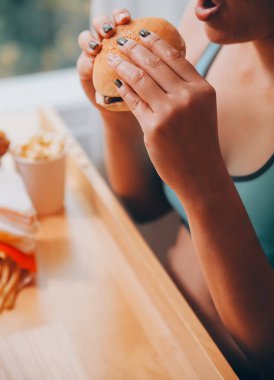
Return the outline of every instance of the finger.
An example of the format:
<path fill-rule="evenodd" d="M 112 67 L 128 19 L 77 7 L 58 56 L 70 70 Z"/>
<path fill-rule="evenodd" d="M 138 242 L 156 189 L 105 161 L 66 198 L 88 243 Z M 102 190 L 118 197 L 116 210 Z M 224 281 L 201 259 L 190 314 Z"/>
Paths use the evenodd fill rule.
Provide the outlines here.
<path fill-rule="evenodd" d="M 143 101 L 148 104 L 154 112 L 159 104 L 159 100 L 164 101 L 164 97 L 166 95 L 161 88 L 157 85 L 155 81 L 150 78 L 143 70 L 137 67 L 133 64 L 123 59 L 119 56 L 110 52 L 108 55 L 108 61 L 111 66 L 117 73 L 119 78 L 122 78 L 124 82 L 128 83 L 132 89 L 136 92 Z"/>
<path fill-rule="evenodd" d="M 87 30 L 80 33 L 80 35 L 78 37 L 78 43 L 80 47 L 87 55 L 96 56 L 97 54 L 101 49 L 101 43 Z"/>
<path fill-rule="evenodd" d="M 113 13 L 113 18 L 116 24 L 119 25 L 125 24 L 129 23 L 131 19 L 131 15 L 129 11 L 127 9 L 123 8 L 118 8 L 120 9 L 115 9 Z"/>
<path fill-rule="evenodd" d="M 114 82 L 120 95 L 124 101 L 125 101 L 128 106 L 130 110 L 138 120 L 149 117 L 151 115 L 152 111 L 146 103 L 136 94 L 132 88 L 123 81 L 117 78 Z"/>
<path fill-rule="evenodd" d="M 177 50 L 161 38 L 156 34 L 147 30 L 143 30 L 139 32 L 143 44 L 164 62 L 177 74 L 184 80 L 188 82 L 196 81 L 202 78 L 195 69 L 184 57 L 184 51 L 179 51 Z"/>
<path fill-rule="evenodd" d="M 135 41 L 131 40 L 126 40 L 124 37 L 123 41 L 128 41 L 122 45 L 119 45 L 119 49 L 135 63 L 145 71 L 165 92 L 172 92 L 180 86 L 182 81 L 180 77 L 165 63 L 164 63 L 160 57 L 154 54 L 148 49 Z"/>
<path fill-rule="evenodd" d="M 83 51 L 79 57 L 77 63 L 77 70 L 81 80 L 92 80 L 93 71 L 93 67 L 94 59 L 92 58 Z"/>
<path fill-rule="evenodd" d="M 108 17 L 104 16 L 98 16 L 93 19 L 93 26 L 96 31 L 101 38 L 107 38 L 113 35 L 114 33 L 114 25 L 113 23 Z"/>

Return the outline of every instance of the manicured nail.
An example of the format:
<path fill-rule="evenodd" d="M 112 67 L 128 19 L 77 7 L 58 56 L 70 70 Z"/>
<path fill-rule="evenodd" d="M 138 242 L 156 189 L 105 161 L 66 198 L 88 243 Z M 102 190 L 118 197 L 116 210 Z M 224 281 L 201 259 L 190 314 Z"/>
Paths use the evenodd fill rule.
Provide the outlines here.
<path fill-rule="evenodd" d="M 115 86 L 119 88 L 124 84 L 120 81 L 122 80 L 116 79 L 114 82 L 114 84 L 117 85 Z"/>
<path fill-rule="evenodd" d="M 113 28 L 110 24 L 106 23 L 104 24 L 103 24 L 102 28 L 105 33 L 107 33 L 113 30 Z"/>
<path fill-rule="evenodd" d="M 142 37 L 146 37 L 150 35 L 152 33 L 150 32 L 149 31 L 145 29 L 141 29 L 139 32 L 139 33 Z"/>
<path fill-rule="evenodd" d="M 124 20 L 125 18 L 126 20 L 129 16 L 129 14 L 127 13 L 124 12 L 120 13 L 117 17 L 117 18 L 119 22 Z"/>
<path fill-rule="evenodd" d="M 119 37 L 117 40 L 117 42 L 120 46 L 124 46 L 128 40 L 129 39 L 127 39 L 123 37 Z"/>
<path fill-rule="evenodd" d="M 99 43 L 95 41 L 89 41 L 89 43 L 88 44 L 91 49 L 94 50 L 99 46 Z"/>

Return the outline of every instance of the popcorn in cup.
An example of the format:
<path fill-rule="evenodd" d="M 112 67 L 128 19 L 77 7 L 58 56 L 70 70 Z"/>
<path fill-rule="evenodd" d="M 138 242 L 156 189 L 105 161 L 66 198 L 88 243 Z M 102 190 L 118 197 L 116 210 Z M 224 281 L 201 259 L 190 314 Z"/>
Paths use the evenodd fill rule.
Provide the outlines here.
<path fill-rule="evenodd" d="M 26 143 L 17 146 L 12 149 L 17 170 L 22 177 L 30 197 L 38 215 L 43 215 L 55 213 L 62 210 L 63 206 L 65 189 L 65 176 L 66 156 L 64 139 L 60 136 L 55 135 L 47 132 L 42 132 L 34 136 Z"/>

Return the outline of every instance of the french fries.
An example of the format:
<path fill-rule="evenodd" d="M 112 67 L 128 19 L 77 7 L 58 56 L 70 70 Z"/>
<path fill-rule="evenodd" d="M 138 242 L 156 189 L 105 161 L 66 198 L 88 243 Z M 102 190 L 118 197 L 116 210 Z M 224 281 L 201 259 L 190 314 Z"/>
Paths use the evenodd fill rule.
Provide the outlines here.
<path fill-rule="evenodd" d="M 20 266 L 2 252 L 0 252 L 0 313 L 5 310 L 9 310 L 13 308 L 18 294 L 22 289 L 32 281 L 33 275 L 28 271 L 24 269 L 20 268 Z"/>
<path fill-rule="evenodd" d="M 0 311 L 2 311 L 5 305 L 5 303 L 9 296 L 13 294 L 16 290 L 17 289 L 20 277 L 21 269 L 16 265 L 10 275 L 10 277 L 3 290 L 0 295 Z"/>
<path fill-rule="evenodd" d="M 10 310 L 14 308 L 15 303 L 17 295 L 19 291 L 16 288 L 14 291 L 10 293 L 6 299 L 4 306 L 4 307 L 6 310 Z"/>
<path fill-rule="evenodd" d="M 0 285 L 0 297 L 8 281 L 10 273 L 10 263 L 9 265 L 10 260 L 6 259 L 3 263 L 1 278 Z"/>

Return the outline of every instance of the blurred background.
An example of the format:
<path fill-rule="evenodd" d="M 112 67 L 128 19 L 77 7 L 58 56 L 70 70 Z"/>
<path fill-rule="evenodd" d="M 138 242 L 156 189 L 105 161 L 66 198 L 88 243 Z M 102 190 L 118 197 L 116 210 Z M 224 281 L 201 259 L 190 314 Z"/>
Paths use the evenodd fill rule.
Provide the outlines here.
<path fill-rule="evenodd" d="M 76 36 L 82 28 L 88 26 L 89 18 L 90 4 L 88 0 L 1 0 L 0 11 L 0 77 L 8 77 L 41 71 L 45 71 L 74 66 L 78 50 L 76 42 Z"/>
<path fill-rule="evenodd" d="M 79 51 L 76 41 L 78 34 L 84 29 L 89 28 L 92 14 L 106 14 L 111 15 L 113 9 L 117 7 L 126 7 L 130 9 L 134 17 L 153 15 L 166 18 L 174 24 L 178 24 L 185 5 L 186 0 L 152 0 L 148 1 L 136 0 L 38 0 L 1 0 L 0 9 L 0 78 L 51 70 L 74 67 Z"/>
<path fill-rule="evenodd" d="M 57 109 L 74 135 L 79 141 L 101 173 L 105 174 L 102 155 L 103 149 L 103 141 L 101 121 L 97 111 L 91 106 L 83 94 L 75 68 L 76 62 L 80 52 L 77 42 L 78 34 L 85 29 L 89 29 L 94 15 L 103 14 L 111 15 L 113 10 L 118 7 L 124 7 L 130 10 L 134 18 L 142 16 L 156 16 L 166 18 L 175 25 L 178 26 L 188 0 L 62 0 L 0 0 L 0 112 L 14 112 L 18 110 L 36 107 L 40 105 L 50 105 Z M 139 227 L 141 231 L 152 247 L 161 256 L 175 235 L 176 216 L 172 215 L 165 220 Z M 160 241 L 159 235 L 163 237 Z"/>

